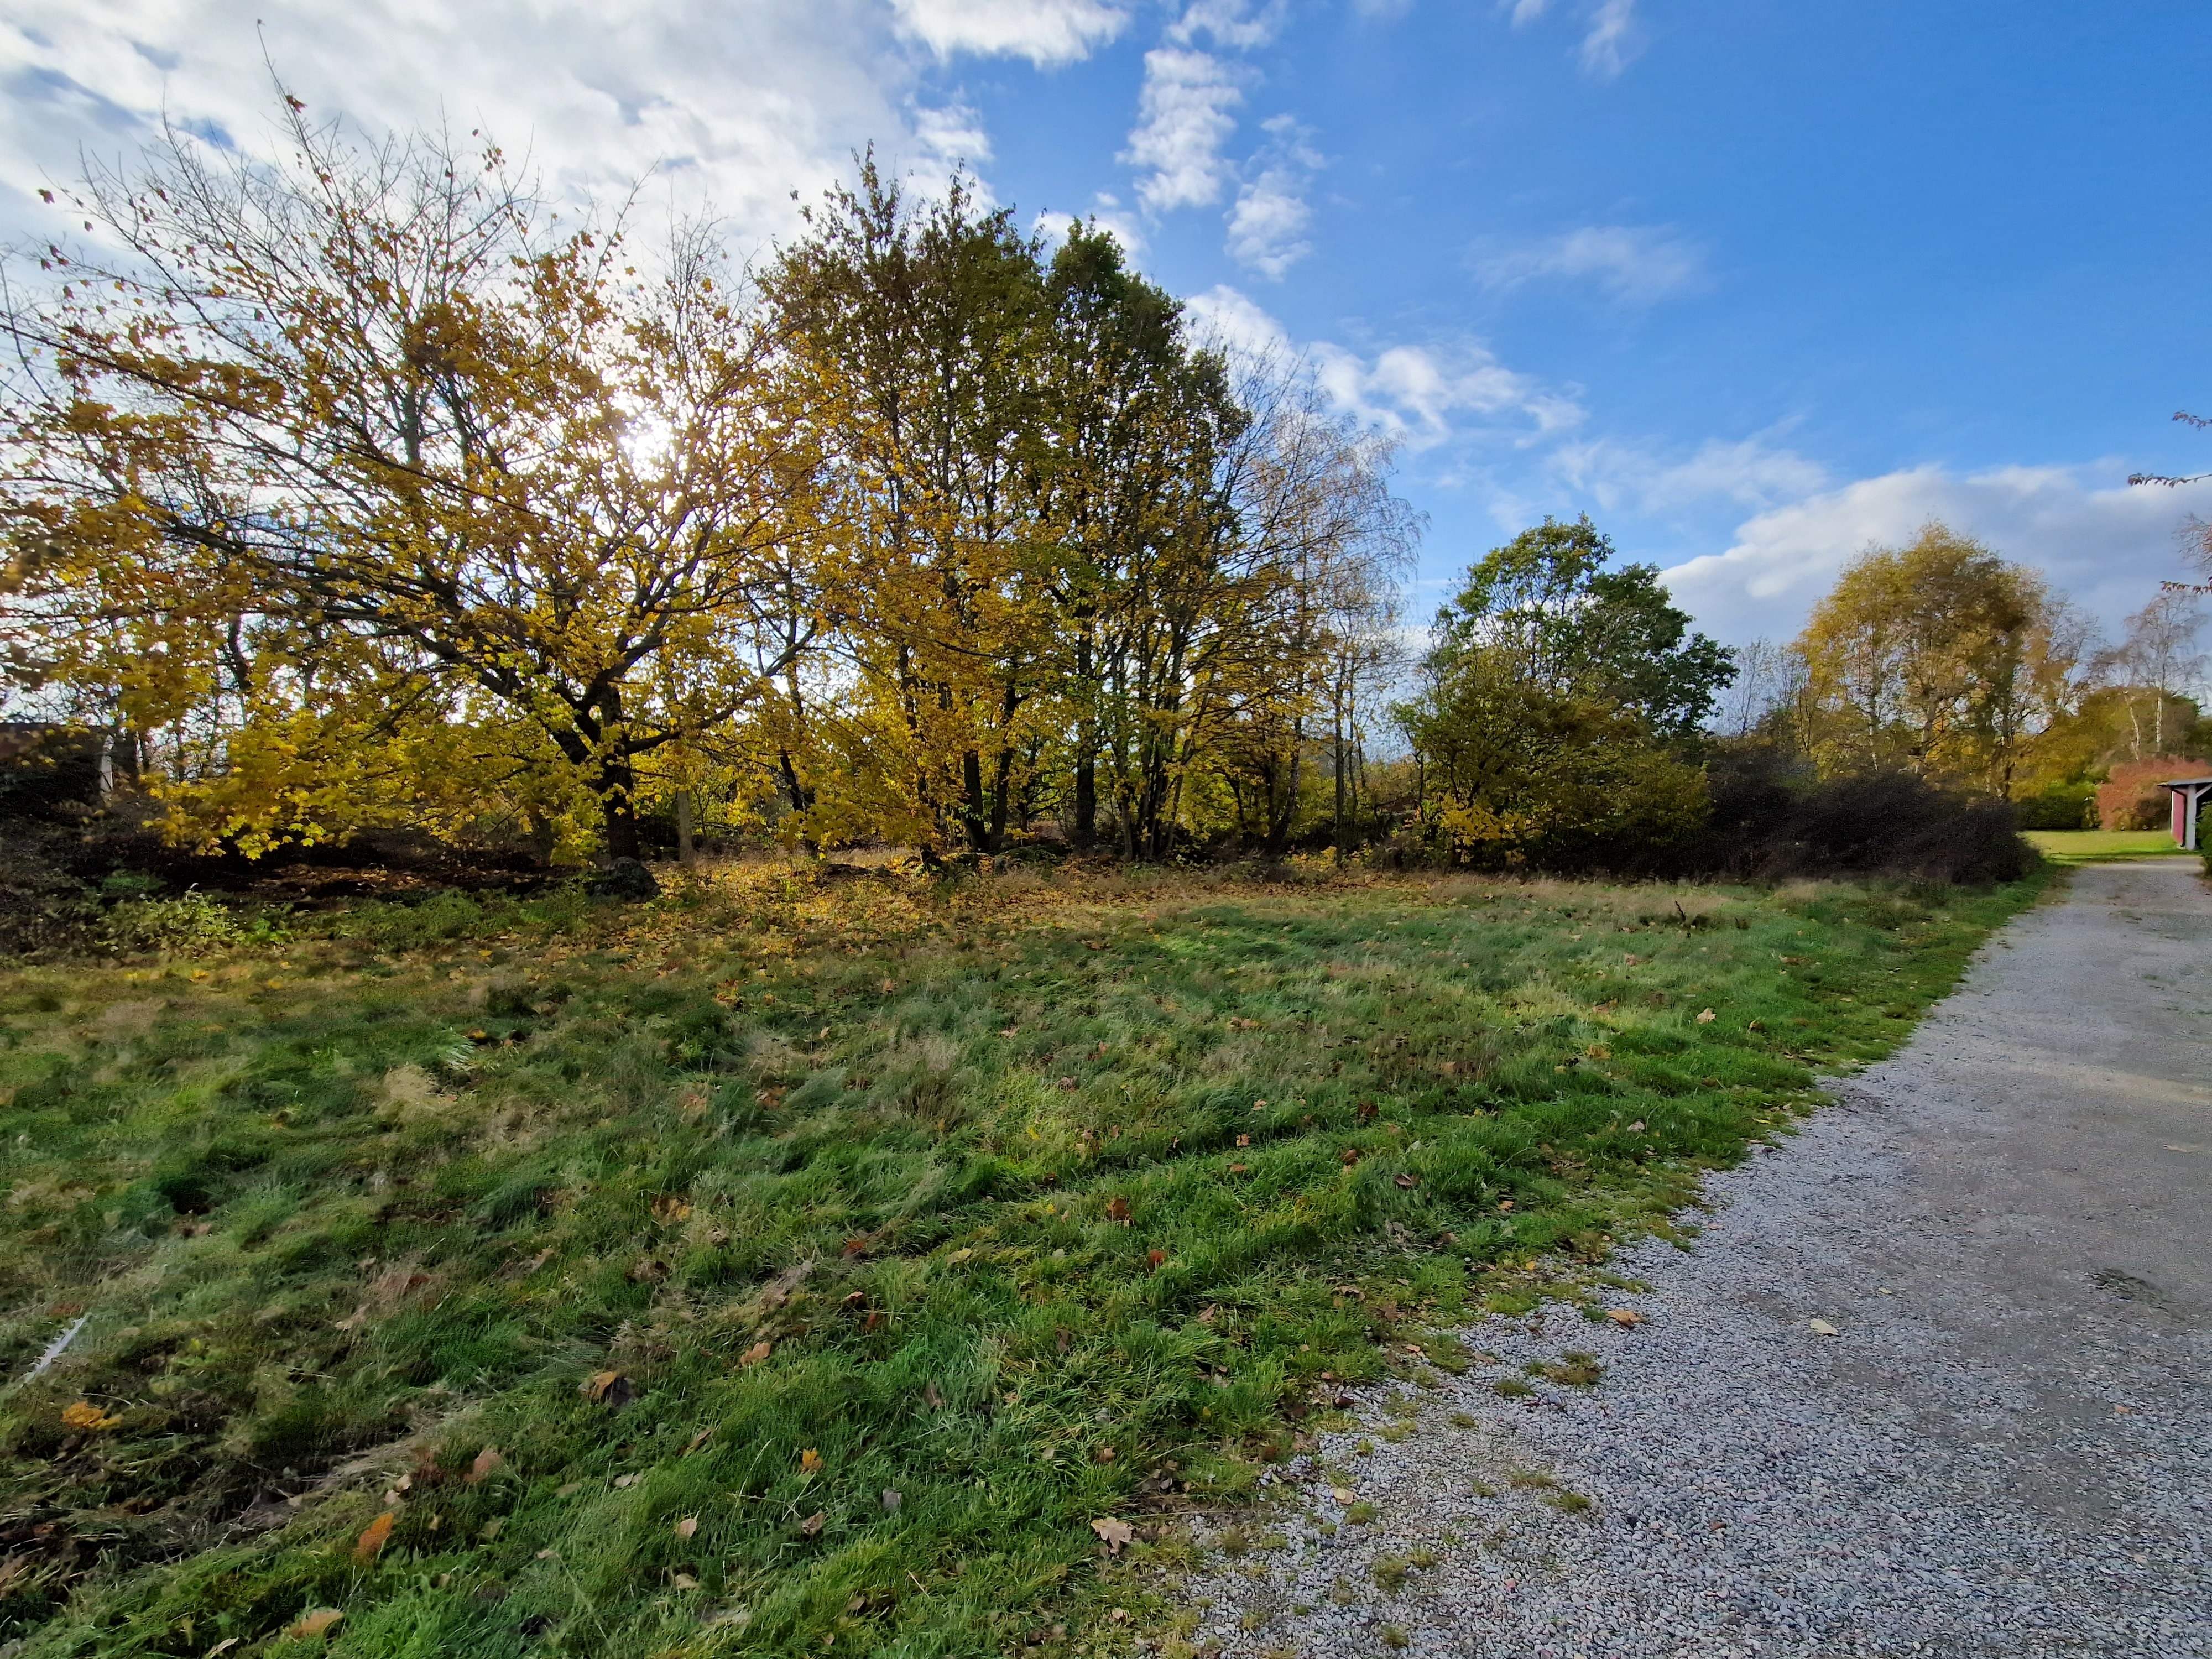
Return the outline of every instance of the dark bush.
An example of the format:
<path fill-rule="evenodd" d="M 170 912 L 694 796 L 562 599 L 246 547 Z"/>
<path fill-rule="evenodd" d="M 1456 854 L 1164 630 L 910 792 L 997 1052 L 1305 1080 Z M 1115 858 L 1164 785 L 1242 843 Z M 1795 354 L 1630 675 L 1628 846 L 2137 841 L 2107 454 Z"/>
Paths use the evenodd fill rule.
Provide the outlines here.
<path fill-rule="evenodd" d="M 2032 869 L 2039 855 L 2020 836 L 2010 805 L 1955 794 L 1910 773 L 1887 771 L 1815 781 L 1784 756 L 1755 751 L 1717 758 L 1711 775 L 1714 808 L 1706 835 L 1691 851 L 1689 866 L 1694 872 L 1759 880 L 1827 875 L 1882 875 L 1943 883 L 1983 884 L 2018 879 Z"/>

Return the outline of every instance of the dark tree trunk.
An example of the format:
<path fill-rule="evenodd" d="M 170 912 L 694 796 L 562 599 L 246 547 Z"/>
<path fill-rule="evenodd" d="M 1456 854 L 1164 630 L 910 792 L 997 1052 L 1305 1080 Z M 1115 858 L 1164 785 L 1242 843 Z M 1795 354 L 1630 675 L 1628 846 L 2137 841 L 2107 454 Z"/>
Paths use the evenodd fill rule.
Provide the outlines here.
<path fill-rule="evenodd" d="M 602 788 L 603 835 L 606 855 L 611 860 L 623 859 L 642 860 L 641 842 L 634 803 L 629 787 L 628 766 L 619 769 L 624 775 L 621 787 L 611 787 L 604 783 Z"/>
<path fill-rule="evenodd" d="M 963 818 L 971 849 L 979 852 L 989 852 L 988 816 L 985 803 L 980 753 L 970 749 L 963 754 Z"/>

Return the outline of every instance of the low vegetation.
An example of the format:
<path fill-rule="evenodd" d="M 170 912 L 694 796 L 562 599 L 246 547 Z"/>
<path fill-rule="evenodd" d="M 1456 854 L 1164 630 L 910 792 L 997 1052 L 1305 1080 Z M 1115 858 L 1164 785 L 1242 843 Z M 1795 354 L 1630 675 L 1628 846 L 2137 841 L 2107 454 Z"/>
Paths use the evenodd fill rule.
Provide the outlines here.
<path fill-rule="evenodd" d="M 28 1655 L 524 1655 L 1116 1653 L 1164 1618 L 1154 1573 L 1179 1551 L 1178 1512 L 1232 1503 L 1334 1408 L 1340 1383 L 1460 1363 L 1450 1326 L 1555 1293 L 1604 1307 L 1601 1261 L 1624 1235 L 1668 1228 L 1698 1178 L 1806 1107 L 1817 1075 L 1883 1053 L 2034 884 L 1978 891 L 1809 883 L 1765 891 L 1448 878 L 991 875 L 953 884 L 749 866 L 703 874 L 639 907 L 574 895 L 363 905 L 234 940 L 148 931 L 168 954 L 17 969 L 2 980 L 4 1158 L 0 1637 Z"/>

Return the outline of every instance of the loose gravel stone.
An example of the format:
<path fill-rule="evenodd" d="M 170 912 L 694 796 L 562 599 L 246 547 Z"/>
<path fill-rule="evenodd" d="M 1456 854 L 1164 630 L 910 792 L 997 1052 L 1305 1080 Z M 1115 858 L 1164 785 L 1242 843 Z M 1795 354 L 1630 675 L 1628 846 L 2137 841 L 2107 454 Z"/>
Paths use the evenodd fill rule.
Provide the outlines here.
<path fill-rule="evenodd" d="M 1231 1656 L 1438 1655 L 1526 1659 L 1832 1659 L 1916 1655 L 2212 1659 L 2212 907 L 2187 860 L 2081 870 L 2065 899 L 2014 921 L 1896 1057 L 1834 1090 L 1835 1102 L 1776 1148 L 1708 1182 L 1709 1224 L 1688 1249 L 1650 1241 L 1613 1266 L 1647 1289 L 1608 1298 L 1644 1316 L 1633 1328 L 1565 1304 L 1464 1332 L 1468 1346 L 1497 1357 L 1461 1377 L 1360 1391 L 1363 1429 L 1332 1435 L 1273 1478 L 1280 1547 L 1193 1580 L 1202 1641 Z M 1524 1366 L 1588 1353 L 1604 1374 L 1587 1389 L 1528 1376 Z M 1496 1391 L 1506 1376 L 1534 1387 L 1524 1398 Z"/>

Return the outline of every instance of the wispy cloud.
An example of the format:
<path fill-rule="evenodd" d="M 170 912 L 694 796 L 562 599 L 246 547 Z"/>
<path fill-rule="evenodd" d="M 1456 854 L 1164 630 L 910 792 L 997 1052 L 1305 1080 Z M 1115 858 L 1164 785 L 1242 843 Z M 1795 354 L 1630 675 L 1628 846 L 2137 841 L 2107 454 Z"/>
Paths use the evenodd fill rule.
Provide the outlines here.
<path fill-rule="evenodd" d="M 1298 348 L 1275 319 L 1240 290 L 1219 284 L 1188 302 L 1198 325 L 1231 348 L 1259 355 L 1302 356 L 1310 365 L 1317 382 L 1339 411 L 1400 440 L 1411 451 L 1425 451 L 1455 441 L 1488 436 L 1522 445 L 1571 429 L 1583 419 L 1585 411 L 1575 396 L 1504 366 L 1483 342 L 1468 338 L 1391 345 L 1369 356 L 1328 341 Z"/>
<path fill-rule="evenodd" d="M 1222 150 L 1237 125 L 1233 112 L 1244 98 L 1232 68 L 1214 54 L 1178 46 L 1160 46 L 1147 52 L 1137 124 L 1121 160 L 1143 171 L 1135 190 L 1145 208 L 1156 212 L 1211 204 L 1220 198 L 1231 172 Z"/>
<path fill-rule="evenodd" d="M 1312 215 L 1304 196 L 1312 172 L 1322 165 L 1322 157 L 1306 143 L 1306 134 L 1290 116 L 1277 116 L 1261 124 L 1272 140 L 1252 161 L 1227 221 L 1229 252 L 1238 262 L 1278 281 L 1291 265 L 1312 250 L 1304 235 Z"/>
<path fill-rule="evenodd" d="M 1588 0 L 1572 8 L 1581 17 L 1583 32 L 1576 53 L 1583 72 L 1599 79 L 1616 78 L 1641 48 L 1636 21 L 1636 0 Z M 1555 0 L 1500 0 L 1501 9 L 1508 11 L 1513 27 L 1528 27 L 1553 9 Z"/>
<path fill-rule="evenodd" d="M 1744 508 L 1765 508 L 1807 497 L 1830 486 L 1831 476 L 1825 465 L 1795 452 L 1753 437 L 1732 441 L 1710 438 L 1690 453 L 1670 453 L 1653 445 L 1606 438 L 1574 440 L 1562 444 L 1548 457 L 1549 468 L 1562 482 L 1607 510 L 1625 505 L 1646 513 L 1663 514 L 1712 502 L 1723 502 Z"/>
<path fill-rule="evenodd" d="M 958 52 L 1026 58 L 1042 67 L 1076 61 L 1117 36 L 1128 20 L 1127 6 L 1109 0 L 890 0 L 902 31 L 946 58 Z"/>
<path fill-rule="evenodd" d="M 1476 275 L 1487 286 L 1504 289 L 1545 277 L 1591 282 L 1615 300 L 1632 305 L 1647 304 L 1703 287 L 1706 276 L 1701 249 L 1669 227 L 1591 226 L 1489 256 L 1477 262 Z"/>

